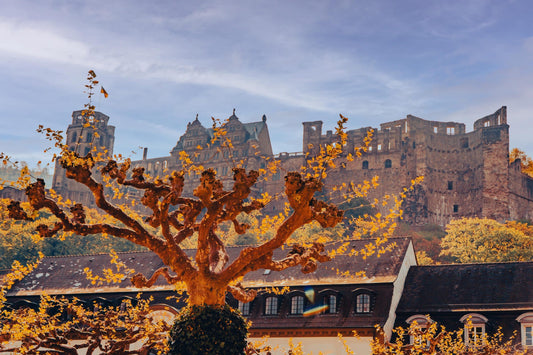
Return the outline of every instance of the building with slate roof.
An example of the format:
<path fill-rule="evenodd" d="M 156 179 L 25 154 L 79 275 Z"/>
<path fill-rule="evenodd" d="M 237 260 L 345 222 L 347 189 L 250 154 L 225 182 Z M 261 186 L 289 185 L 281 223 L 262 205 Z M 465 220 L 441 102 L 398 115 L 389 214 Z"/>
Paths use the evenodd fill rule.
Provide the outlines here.
<path fill-rule="evenodd" d="M 297 267 L 278 272 L 259 270 L 247 274 L 242 282 L 245 287 L 257 289 L 259 294 L 252 303 L 242 304 L 228 295 L 227 303 L 241 310 L 251 323 L 250 337 L 257 340 L 269 336 L 269 344 L 286 346 L 291 337 L 296 344 L 301 341 L 306 352 L 329 351 L 333 353 L 342 352 L 343 348 L 336 335 L 342 333 L 353 349 L 363 354 L 370 352 L 370 342 L 375 336 L 375 325 L 380 324 L 389 335 L 394 324 L 396 315 L 395 311 L 401 295 L 405 278 L 410 267 L 417 263 L 410 238 L 391 238 L 383 247 L 392 249 L 378 258 L 375 254 L 365 258 L 355 252 L 363 249 L 370 240 L 361 240 L 330 243 L 327 250 L 344 250 L 330 262 L 320 264 L 315 273 L 303 274 Z M 52 295 L 65 295 L 76 297 L 89 306 L 96 302 L 102 305 L 119 305 L 126 298 L 134 299 L 139 292 L 143 291 L 143 297 L 153 297 L 154 312 L 165 313 L 171 318 L 184 304 L 184 299 L 177 297 L 174 288 L 161 279 L 150 289 L 141 290 L 134 287 L 126 277 L 118 284 L 92 284 L 87 278 L 83 269 L 88 268 L 97 274 L 110 265 L 110 256 L 103 254 L 80 256 L 45 257 L 31 273 L 12 287 L 8 294 L 8 303 L 15 308 L 29 305 L 36 307 L 42 292 Z M 129 267 L 148 276 L 163 265 L 160 259 L 150 252 L 119 253 L 119 259 Z M 242 247 L 228 247 L 230 260 L 237 257 Z M 280 259 L 286 255 L 286 251 L 277 250 L 274 257 Z M 288 287 L 288 291 L 278 295 L 273 288 Z M 359 338 L 353 337 L 354 329 L 359 334 Z M 193 256 L 195 251 L 188 250 L 189 255 Z"/>
<path fill-rule="evenodd" d="M 425 316 L 429 316 L 431 320 L 443 325 L 449 330 L 465 329 L 465 340 L 487 333 L 492 335 L 500 326 L 506 338 L 510 338 L 515 331 L 517 335 L 516 343 L 533 348 L 533 262 L 512 262 L 506 263 L 462 264 L 412 267 L 406 278 L 404 291 L 397 309 L 396 326 L 407 327 L 414 319 L 419 324 L 426 324 Z M 474 325 L 473 329 L 468 328 L 468 318 Z"/>

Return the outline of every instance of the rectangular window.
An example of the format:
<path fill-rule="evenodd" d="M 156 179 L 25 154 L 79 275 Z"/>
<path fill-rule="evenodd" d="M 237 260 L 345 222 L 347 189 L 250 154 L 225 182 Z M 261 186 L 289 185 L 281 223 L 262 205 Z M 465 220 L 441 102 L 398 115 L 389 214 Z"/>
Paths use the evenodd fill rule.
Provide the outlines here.
<path fill-rule="evenodd" d="M 303 314 L 304 308 L 304 297 L 302 296 L 293 296 L 291 300 L 291 314 Z"/>
<path fill-rule="evenodd" d="M 361 294 L 356 297 L 356 312 L 359 313 L 369 313 L 370 311 L 370 295 L 368 294 Z"/>
<path fill-rule="evenodd" d="M 448 181 L 448 190 L 453 190 L 453 181 Z"/>
<path fill-rule="evenodd" d="M 454 213 L 458 213 L 459 207 L 459 205 L 453 205 L 453 211 Z"/>
<path fill-rule="evenodd" d="M 447 134 L 450 135 L 454 135 L 455 133 L 455 127 L 447 127 Z"/>
<path fill-rule="evenodd" d="M 435 126 L 433 128 L 433 133 L 438 133 L 438 128 L 439 127 Z"/>
<path fill-rule="evenodd" d="M 472 325 L 474 326 L 465 327 L 466 341 L 466 345 L 470 347 L 474 347 L 481 346 L 483 345 L 484 341 L 485 328 L 484 325 Z"/>
<path fill-rule="evenodd" d="M 523 343 L 524 345 L 529 347 L 533 346 L 533 325 L 526 325 L 528 326 L 524 326 L 523 335 Z"/>
<path fill-rule="evenodd" d="M 330 295 L 325 297 L 325 301 L 324 304 L 328 306 L 328 309 L 325 311 L 328 313 L 333 314 L 337 313 L 337 297 L 333 295 Z"/>
<path fill-rule="evenodd" d="M 244 317 L 245 316 L 249 316 L 250 312 L 250 302 L 244 303 L 240 301 L 239 301 L 238 305 L 238 309 Z"/>
<path fill-rule="evenodd" d="M 382 147 L 381 143 L 380 145 L 379 143 L 377 146 L 378 151 L 381 151 Z"/>
<path fill-rule="evenodd" d="M 276 297 L 267 297 L 265 301 L 265 314 L 268 315 L 276 315 L 278 312 L 278 298 Z"/>

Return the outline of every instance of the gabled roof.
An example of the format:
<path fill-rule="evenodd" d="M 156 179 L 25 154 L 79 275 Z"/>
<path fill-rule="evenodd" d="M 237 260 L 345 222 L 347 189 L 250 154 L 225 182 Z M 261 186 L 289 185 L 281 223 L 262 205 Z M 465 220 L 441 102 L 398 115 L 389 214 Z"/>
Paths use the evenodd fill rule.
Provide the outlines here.
<path fill-rule="evenodd" d="M 379 257 L 375 255 L 365 258 L 360 255 L 354 255 L 350 252 L 363 249 L 367 244 L 375 240 L 355 240 L 343 242 L 335 242 L 327 245 L 327 250 L 336 250 L 342 245 L 346 247 L 344 253 L 335 257 L 332 261 L 320 264 L 315 272 L 310 274 L 303 274 L 298 267 L 288 269 L 282 272 L 270 272 L 263 270 L 257 270 L 246 275 L 242 283 L 247 287 L 313 285 L 324 284 L 389 283 L 395 281 L 410 243 L 410 238 L 391 238 L 385 245 L 396 244 L 395 248 Z M 45 257 L 35 269 L 21 281 L 15 284 L 9 292 L 7 296 L 37 295 L 45 291 L 49 294 L 68 294 L 122 292 L 133 292 L 140 291 L 131 284 L 129 277 L 125 277 L 120 283 L 112 284 L 93 284 L 87 278 L 84 269 L 90 269 L 93 274 L 101 274 L 104 268 L 117 269 L 110 263 L 111 259 L 107 254 L 76 256 Z M 151 252 L 127 252 L 118 254 L 120 261 L 136 272 L 141 272 L 147 277 L 151 276 L 153 272 L 164 265 L 157 255 Z M 173 289 L 161 277 L 149 291 Z M 236 258 L 243 247 L 227 247 L 230 258 L 230 262 Z M 287 254 L 288 250 L 277 249 L 275 253 L 275 259 L 281 259 Z M 187 254 L 191 256 L 195 254 L 195 250 L 186 250 Z M 364 275 L 357 275 L 361 271 Z"/>
<path fill-rule="evenodd" d="M 461 264 L 411 267 L 406 280 L 404 290 L 397 311 L 402 312 L 416 312 L 422 314 L 441 311 L 456 311 L 495 310 L 533 308 L 533 262 L 515 262 L 507 263 Z"/>

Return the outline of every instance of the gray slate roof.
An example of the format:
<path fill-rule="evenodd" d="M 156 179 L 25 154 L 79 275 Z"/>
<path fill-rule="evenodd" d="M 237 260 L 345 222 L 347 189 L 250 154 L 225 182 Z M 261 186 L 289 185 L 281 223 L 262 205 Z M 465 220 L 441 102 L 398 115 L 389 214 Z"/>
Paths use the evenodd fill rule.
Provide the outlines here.
<path fill-rule="evenodd" d="M 462 264 L 413 267 L 409 270 L 404 289 L 397 311 L 402 312 L 413 312 L 424 314 L 433 312 L 479 310 L 529 309 L 533 308 L 533 262 L 515 262 L 509 263 Z"/>
<path fill-rule="evenodd" d="M 397 247 L 378 258 L 375 254 L 365 259 L 361 256 L 350 255 L 351 250 L 362 250 L 371 240 L 356 240 L 345 242 L 335 242 L 327 245 L 328 250 L 336 249 L 342 244 L 346 243 L 347 249 L 343 254 L 336 257 L 330 262 L 322 263 L 314 273 L 308 274 L 302 274 L 299 267 L 288 269 L 282 272 L 267 272 L 260 270 L 247 274 L 242 283 L 248 287 L 279 286 L 294 286 L 328 284 L 383 283 L 392 282 L 396 279 L 408 247 L 411 242 L 410 238 L 389 238 L 388 244 L 395 243 Z M 95 274 L 102 274 L 102 269 L 111 267 L 109 254 L 96 254 L 76 256 L 45 257 L 37 267 L 22 280 L 15 284 L 7 296 L 37 295 L 44 291 L 51 295 L 58 294 L 73 294 L 102 292 L 103 293 L 113 292 L 136 291 L 127 277 L 117 284 L 92 284 L 85 275 L 84 269 L 89 268 Z M 164 265 L 157 255 L 151 252 L 127 252 L 118 254 L 120 260 L 129 267 L 150 277 L 154 271 Z M 168 290 L 172 289 L 161 276 L 158 281 L 150 290 Z M 227 247 L 231 262 L 237 257 L 242 247 Z M 287 250 L 278 249 L 275 253 L 275 259 L 283 258 L 287 254 Z M 187 250 L 188 255 L 194 256 L 195 250 Z M 341 275 L 345 270 L 349 270 L 349 275 Z M 365 274 L 357 276 L 358 271 Z"/>

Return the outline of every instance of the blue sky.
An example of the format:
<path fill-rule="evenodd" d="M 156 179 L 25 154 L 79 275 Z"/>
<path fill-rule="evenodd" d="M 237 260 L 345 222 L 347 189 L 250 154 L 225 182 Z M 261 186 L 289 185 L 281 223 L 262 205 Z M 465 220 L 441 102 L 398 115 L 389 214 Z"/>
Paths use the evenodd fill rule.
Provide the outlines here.
<path fill-rule="evenodd" d="M 533 126 L 530 119 L 533 107 L 533 1 L 465 1 L 375 1 L 266 1 L 258 0 L 236 1 L 152 1 L 0 0 L 0 139 L 0 150 L 32 165 L 43 158 L 44 139 L 34 131 L 40 123 L 55 129 L 67 129 L 72 111 L 82 108 L 86 100 L 83 88 L 87 71 L 92 68 L 109 94 L 108 100 L 98 95 L 95 101 L 98 110 L 111 116 L 110 123 L 116 126 L 115 152 L 139 159 L 139 147 L 149 147 L 149 157 L 166 156 L 189 122 L 198 114 L 204 125 L 210 125 L 210 117 L 227 118 L 234 107 L 242 122 L 257 121 L 266 113 L 274 152 L 301 151 L 302 121 L 323 120 L 326 129 L 332 129 L 340 113 L 350 118 L 349 128 L 374 126 L 412 114 L 430 120 L 465 122 L 470 132 L 473 121 L 507 105 L 512 147 L 518 147 L 533 155 Z"/>

